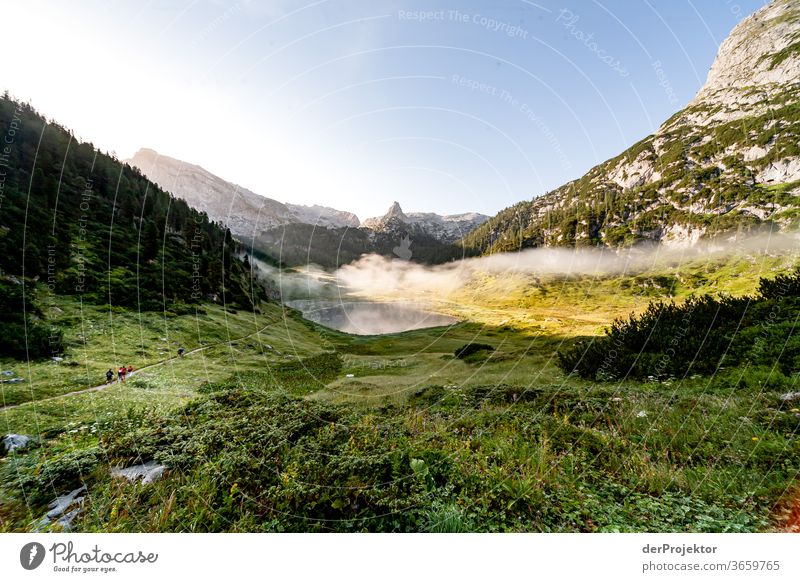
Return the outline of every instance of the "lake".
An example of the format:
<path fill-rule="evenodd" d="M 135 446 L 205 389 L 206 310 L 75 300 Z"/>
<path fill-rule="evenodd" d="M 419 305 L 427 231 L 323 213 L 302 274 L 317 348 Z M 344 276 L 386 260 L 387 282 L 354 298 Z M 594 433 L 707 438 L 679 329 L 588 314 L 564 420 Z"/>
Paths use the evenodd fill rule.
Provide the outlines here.
<path fill-rule="evenodd" d="M 344 332 L 357 335 L 374 335 L 394 333 L 418 329 L 451 325 L 459 322 L 456 318 L 428 311 L 423 304 L 407 302 L 344 301 L 302 300 L 286 301 L 287 306 L 300 310 L 305 318 L 319 324 Z"/>

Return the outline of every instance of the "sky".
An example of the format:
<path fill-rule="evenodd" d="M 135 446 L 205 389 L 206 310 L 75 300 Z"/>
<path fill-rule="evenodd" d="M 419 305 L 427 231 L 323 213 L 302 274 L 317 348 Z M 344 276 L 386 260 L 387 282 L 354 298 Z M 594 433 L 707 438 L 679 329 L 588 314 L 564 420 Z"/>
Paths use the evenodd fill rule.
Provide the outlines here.
<path fill-rule="evenodd" d="M 112 0 L 0 0 L 3 57 L 0 61 L 0 86 L 104 151 L 126 159 L 142 146 L 201 166 L 227 180 L 283 202 L 325 205 L 354 212 L 362 219 L 383 214 L 395 199 L 405 210 L 447 214 L 475 211 L 491 215 L 519 201 L 531 199 L 577 177 L 654 131 L 668 117 L 687 104 L 702 85 L 721 42 L 738 22 L 763 5 L 766 0 L 401 0 L 154 0 L 147 2 Z"/>

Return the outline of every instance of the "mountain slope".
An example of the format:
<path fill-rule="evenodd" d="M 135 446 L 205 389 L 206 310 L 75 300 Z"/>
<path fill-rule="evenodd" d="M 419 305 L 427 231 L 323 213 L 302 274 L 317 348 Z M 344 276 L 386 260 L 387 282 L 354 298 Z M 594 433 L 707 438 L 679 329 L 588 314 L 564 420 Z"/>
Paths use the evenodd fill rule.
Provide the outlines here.
<path fill-rule="evenodd" d="M 398 202 L 394 202 L 388 211 L 384 216 L 366 219 L 361 226 L 376 232 L 390 232 L 399 226 L 418 235 L 427 235 L 443 243 L 449 244 L 456 243 L 468 233 L 490 218 L 478 213 L 466 213 L 454 215 L 440 215 L 432 213 L 404 213 Z"/>
<path fill-rule="evenodd" d="M 371 219 L 361 224 L 356 214 L 318 205 L 310 206 L 287 204 L 263 197 L 214 175 L 201 167 L 159 154 L 152 149 L 140 149 L 128 163 L 141 169 L 144 174 L 162 187 L 226 226 L 255 252 L 290 266 L 313 263 L 328 267 L 337 267 L 357 259 L 364 253 L 375 253 L 423 262 L 437 262 L 448 261 L 463 255 L 463 249 L 457 243 L 470 231 L 488 219 L 485 215 L 474 213 L 445 216 L 429 213 L 404 213 L 396 202 L 385 216 Z"/>
<path fill-rule="evenodd" d="M 463 236 L 489 218 L 484 215 L 473 213 L 445 216 L 429 213 L 404 213 L 399 203 L 395 202 L 384 216 L 365 220 L 360 227 L 320 228 L 307 224 L 287 224 L 265 230 L 253 239 L 253 248 L 266 254 L 284 264 L 294 266 L 312 263 L 328 268 L 337 268 L 370 253 L 427 264 L 448 262 L 471 254 L 460 244 Z"/>
<path fill-rule="evenodd" d="M 722 45 L 705 84 L 686 108 L 671 117 L 654 133 L 617 156 L 593 168 L 586 175 L 536 199 L 522 202 L 499 213 L 465 238 L 466 246 L 480 252 L 508 251 L 531 246 L 558 245 L 622 245 L 647 240 L 675 244 L 692 244 L 702 237 L 735 229 L 780 228 L 795 223 L 800 215 L 800 63 L 800 6 L 792 0 L 775 0 L 738 24 Z"/>
<path fill-rule="evenodd" d="M 250 240 L 262 231 L 278 226 L 300 222 L 326 227 L 358 226 L 358 219 L 354 214 L 320 206 L 308 206 L 285 204 L 259 195 L 247 189 L 224 180 L 201 167 L 162 155 L 151 149 L 138 150 L 127 163 L 140 169 L 149 178 L 174 195 L 185 200 L 192 206 L 208 214 L 213 219 L 229 227 L 233 234 L 245 240 Z"/>
<path fill-rule="evenodd" d="M 31 341 L 31 330 L 46 317 L 46 311 L 33 301 L 37 292 L 79 296 L 85 302 L 148 310 L 185 310 L 185 305 L 213 298 L 237 305 L 252 305 L 262 294 L 260 288 L 251 289 L 248 269 L 235 256 L 237 245 L 228 232 L 203 214 L 167 194 L 135 170 L 96 150 L 91 143 L 79 143 L 67 129 L 48 121 L 29 106 L 4 95 L 0 100 L 0 133 L 7 138 L 0 155 L 0 302 L 3 306 L 0 354 L 25 357 L 47 355 L 48 346 Z"/>
<path fill-rule="evenodd" d="M 297 222 L 329 228 L 338 228 L 345 227 L 354 228 L 360 226 L 360 221 L 356 215 L 350 212 L 342 211 L 327 207 L 318 205 L 299 205 L 286 203 L 287 207 L 296 219 Z"/>

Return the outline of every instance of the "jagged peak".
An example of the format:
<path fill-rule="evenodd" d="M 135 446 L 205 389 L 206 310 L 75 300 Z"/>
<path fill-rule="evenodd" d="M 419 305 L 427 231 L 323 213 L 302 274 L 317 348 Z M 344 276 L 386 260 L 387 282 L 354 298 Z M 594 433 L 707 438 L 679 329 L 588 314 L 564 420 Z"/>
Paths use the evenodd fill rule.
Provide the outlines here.
<path fill-rule="evenodd" d="M 395 218 L 405 221 L 407 218 L 402 209 L 398 201 L 394 201 L 388 211 L 384 216 L 384 219 L 387 220 Z"/>

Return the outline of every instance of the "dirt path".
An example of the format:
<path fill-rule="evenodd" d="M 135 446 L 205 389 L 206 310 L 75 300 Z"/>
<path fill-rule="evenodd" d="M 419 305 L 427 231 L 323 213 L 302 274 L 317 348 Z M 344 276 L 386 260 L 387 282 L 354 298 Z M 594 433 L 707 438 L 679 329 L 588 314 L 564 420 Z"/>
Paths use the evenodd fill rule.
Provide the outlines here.
<path fill-rule="evenodd" d="M 0 407 L 0 411 L 5 411 L 20 407 L 63 398 L 85 393 L 103 390 L 110 387 L 120 385 L 120 381 L 114 381 L 96 386 L 77 390 L 45 398 L 25 402 L 17 404 Z M 258 334 L 262 332 L 272 324 L 271 323 L 252 333 L 241 337 L 196 348 L 185 352 L 183 357 L 206 350 L 213 347 L 243 340 Z M 130 373 L 127 377 L 130 377 L 140 372 L 157 367 L 169 362 L 180 359 L 180 356 L 172 356 L 172 357 L 144 366 Z"/>

